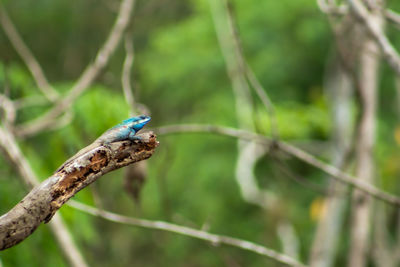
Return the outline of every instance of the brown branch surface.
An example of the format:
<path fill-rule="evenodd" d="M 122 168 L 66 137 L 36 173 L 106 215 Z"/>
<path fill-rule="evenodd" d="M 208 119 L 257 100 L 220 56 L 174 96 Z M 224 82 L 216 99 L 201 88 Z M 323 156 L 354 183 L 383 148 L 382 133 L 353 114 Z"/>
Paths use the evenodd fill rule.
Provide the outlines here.
<path fill-rule="evenodd" d="M 105 174 L 114 170 L 142 160 L 148 159 L 153 153 L 158 144 L 156 137 L 152 132 L 147 132 L 140 135 L 143 138 L 134 142 L 128 141 L 115 142 L 108 145 L 100 145 L 92 149 L 86 153 L 62 166 L 59 170 L 46 180 L 32 190 L 26 197 L 7 213 L 0 217 L 0 251 L 18 244 L 32 233 L 39 226 L 41 222 L 48 222 L 60 207 L 78 192 Z"/>
<path fill-rule="evenodd" d="M 20 175 L 23 181 L 31 188 L 40 184 L 39 180 L 33 171 L 18 145 L 16 140 L 7 127 L 0 127 L 0 147 L 8 158 L 10 162 L 10 164 L 14 166 Z M 50 229 L 63 253 L 71 266 L 76 267 L 84 267 L 88 266 L 80 251 L 74 243 L 73 239 L 63 221 L 62 217 L 57 213 L 49 224 Z M 7 126 L 6 122 L 4 126 Z"/>

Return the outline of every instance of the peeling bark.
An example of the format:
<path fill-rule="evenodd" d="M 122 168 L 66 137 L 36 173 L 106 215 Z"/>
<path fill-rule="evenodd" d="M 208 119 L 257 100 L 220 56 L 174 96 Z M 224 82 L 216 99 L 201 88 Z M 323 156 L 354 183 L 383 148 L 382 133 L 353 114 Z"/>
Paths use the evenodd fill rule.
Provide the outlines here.
<path fill-rule="evenodd" d="M 24 199 L 7 213 L 0 217 L 0 250 L 4 250 L 17 244 L 22 241 L 27 237 L 44 221 L 45 223 L 49 222 L 57 210 L 66 202 L 78 192 L 105 174 L 114 170 L 142 160 L 148 159 L 153 153 L 158 144 L 156 137 L 152 132 L 147 132 L 140 135 L 142 140 L 114 142 L 109 145 L 100 145 L 61 167 L 58 171 L 27 194 Z"/>

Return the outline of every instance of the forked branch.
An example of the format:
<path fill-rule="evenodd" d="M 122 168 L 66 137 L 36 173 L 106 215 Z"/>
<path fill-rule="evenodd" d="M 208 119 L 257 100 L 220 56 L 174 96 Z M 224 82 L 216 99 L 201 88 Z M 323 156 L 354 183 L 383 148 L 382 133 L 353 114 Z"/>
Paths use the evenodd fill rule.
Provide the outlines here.
<path fill-rule="evenodd" d="M 68 94 L 57 102 L 51 109 L 41 116 L 16 127 L 15 134 L 20 137 L 25 137 L 34 135 L 49 128 L 59 117 L 73 105 L 75 100 L 92 84 L 99 74 L 106 66 L 117 48 L 124 33 L 131 19 L 131 15 L 133 11 L 135 0 L 123 0 L 120 5 L 120 9 L 114 24 L 105 42 L 97 54 L 93 63 L 89 64 L 70 90 Z"/>

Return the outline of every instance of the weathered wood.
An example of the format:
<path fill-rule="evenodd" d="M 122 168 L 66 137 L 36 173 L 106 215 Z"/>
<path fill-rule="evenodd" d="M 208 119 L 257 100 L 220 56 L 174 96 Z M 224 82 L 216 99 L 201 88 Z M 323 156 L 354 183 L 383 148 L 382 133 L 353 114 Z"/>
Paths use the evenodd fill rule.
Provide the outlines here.
<path fill-rule="evenodd" d="M 99 145 L 65 165 L 50 177 L 29 192 L 22 201 L 21 201 L 7 213 L 0 217 L 0 250 L 4 250 L 17 244 L 22 241 L 32 233 L 39 226 L 41 222 L 48 222 L 59 208 L 73 196 L 78 192 L 105 174 L 111 171 L 142 160 L 149 159 L 158 145 L 156 138 L 152 131 L 141 134 L 142 140 L 114 142 L 106 146 Z"/>

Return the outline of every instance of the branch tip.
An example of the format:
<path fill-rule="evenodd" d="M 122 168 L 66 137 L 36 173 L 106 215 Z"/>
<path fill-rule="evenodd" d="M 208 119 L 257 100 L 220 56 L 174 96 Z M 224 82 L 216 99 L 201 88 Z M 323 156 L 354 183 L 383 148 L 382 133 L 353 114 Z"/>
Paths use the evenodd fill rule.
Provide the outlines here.
<path fill-rule="evenodd" d="M 114 170 L 151 157 L 159 143 L 156 139 L 156 135 L 150 131 L 138 135 L 142 139 L 133 141 L 121 141 L 108 144 L 102 144 L 94 143 L 85 148 L 81 155 L 82 150 L 74 157 L 61 166 L 53 175 L 36 187 L 20 202 L 6 214 L 0 217 L 0 251 L 10 247 L 22 241 L 27 237 L 39 226 L 41 222 L 49 222 L 59 208 L 78 192 L 105 174 Z"/>

